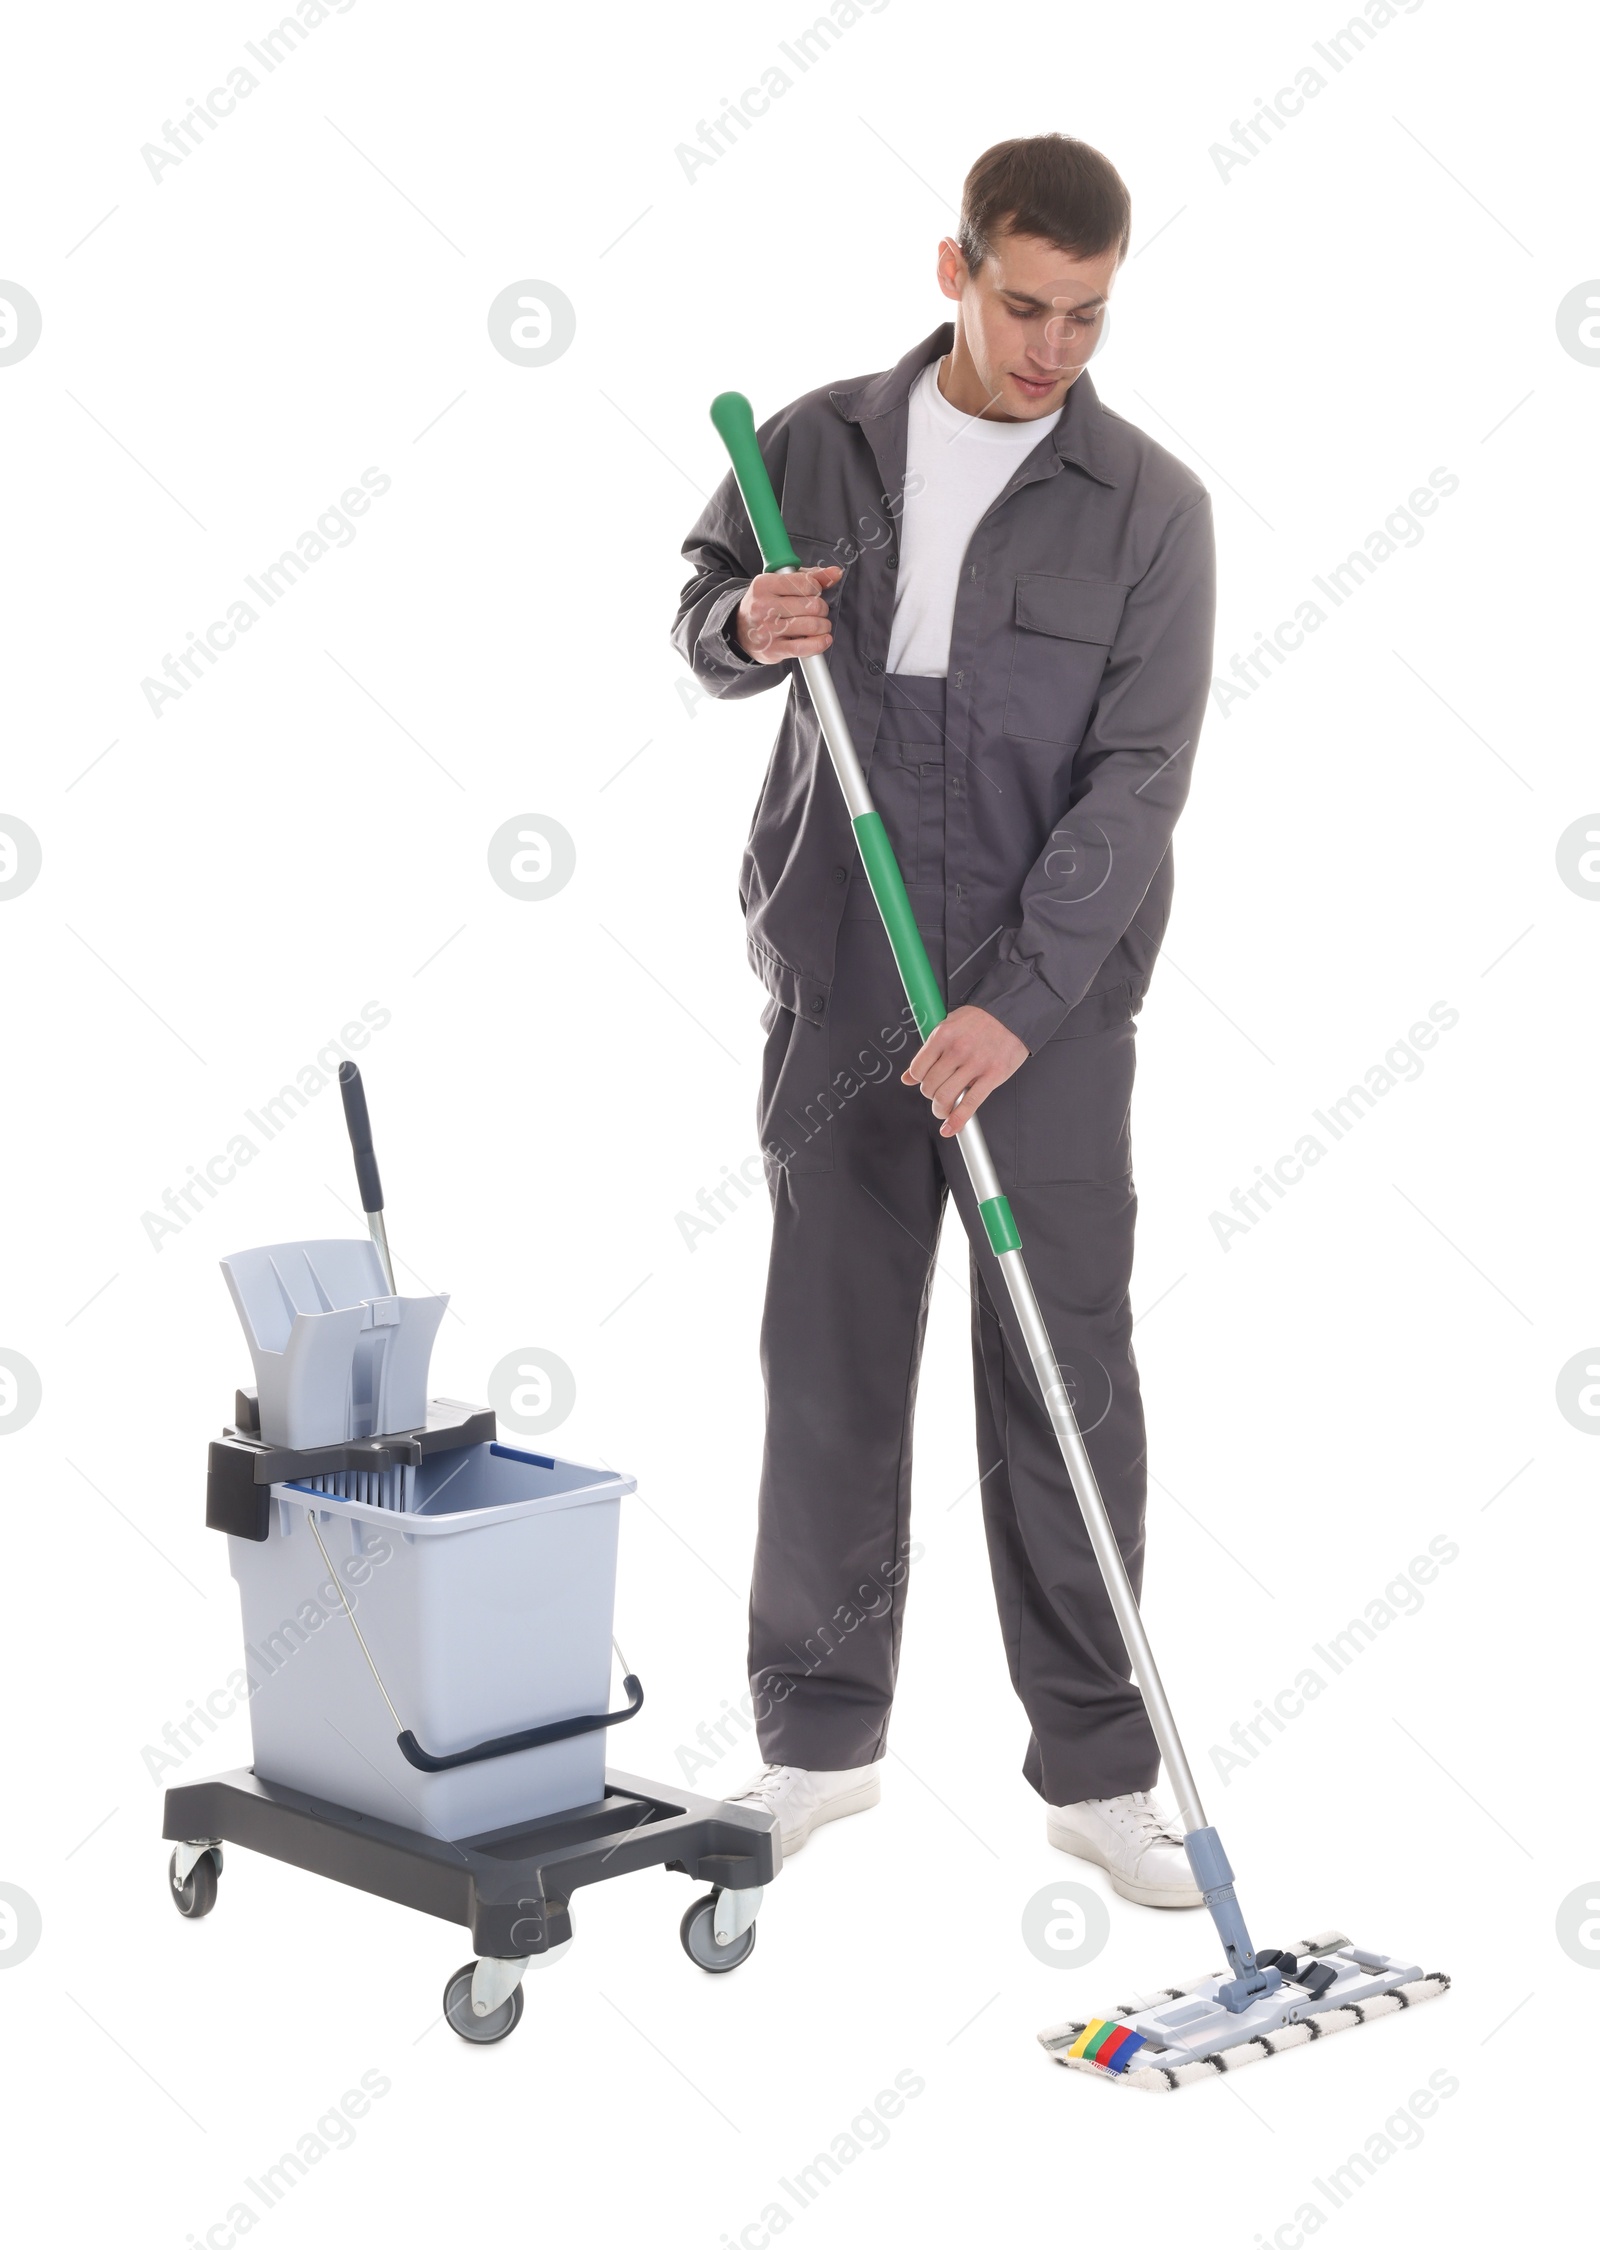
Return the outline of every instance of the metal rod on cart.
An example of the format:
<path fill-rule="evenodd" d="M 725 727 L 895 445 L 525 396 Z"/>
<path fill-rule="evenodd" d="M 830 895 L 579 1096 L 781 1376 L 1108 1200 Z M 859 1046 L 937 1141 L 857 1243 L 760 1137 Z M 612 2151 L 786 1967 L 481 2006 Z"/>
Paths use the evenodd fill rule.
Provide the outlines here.
<path fill-rule="evenodd" d="M 383 1195 L 373 1147 L 371 1128 L 360 1070 L 354 1062 L 347 1060 L 340 1063 L 339 1080 L 364 1213 L 389 1293 L 397 1294 L 394 1269 L 386 1232 Z"/>

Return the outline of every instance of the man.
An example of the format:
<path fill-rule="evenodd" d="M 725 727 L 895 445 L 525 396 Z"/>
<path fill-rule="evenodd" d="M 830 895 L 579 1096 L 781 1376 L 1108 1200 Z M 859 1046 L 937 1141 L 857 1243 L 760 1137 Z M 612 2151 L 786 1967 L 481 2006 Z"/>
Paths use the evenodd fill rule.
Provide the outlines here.
<path fill-rule="evenodd" d="M 987 1540 L 1011 1677 L 1033 1730 L 1023 1772 L 1046 1802 L 1050 1842 L 1104 1867 L 1121 1895 L 1157 1907 L 1200 1905 L 1175 1826 L 1152 1796 L 1158 1756 L 1063 1465 L 985 1240 L 955 1136 L 979 1109 L 1134 1588 L 1142 1570 L 1146 1450 L 1128 1304 L 1135 1217 L 1129 1134 L 1135 1022 L 1169 913 L 1172 831 L 1186 793 L 1210 675 L 1214 566 L 1208 495 L 1186 468 L 1099 402 L 1086 371 L 1130 236 L 1130 200 L 1112 165 L 1084 144 L 1054 134 L 991 148 L 966 179 L 959 237 L 940 243 L 937 279 L 956 316 L 884 373 L 811 392 L 771 419 L 759 437 L 803 571 L 766 574 L 730 476 L 691 532 L 675 642 L 712 694 L 742 697 L 787 679 L 791 690 L 744 860 L 749 955 L 770 996 L 759 1120 L 775 1215 L 762 1344 L 768 1416 L 751 1605 L 750 1672 L 765 1770 L 745 1796 L 777 1813 L 787 1853 L 819 1824 L 877 1803 L 907 1578 L 910 1431 L 940 1216 L 953 1195 L 970 1239 L 978 1449 Z M 796 660 L 825 651 L 951 1013 L 919 1047 Z"/>

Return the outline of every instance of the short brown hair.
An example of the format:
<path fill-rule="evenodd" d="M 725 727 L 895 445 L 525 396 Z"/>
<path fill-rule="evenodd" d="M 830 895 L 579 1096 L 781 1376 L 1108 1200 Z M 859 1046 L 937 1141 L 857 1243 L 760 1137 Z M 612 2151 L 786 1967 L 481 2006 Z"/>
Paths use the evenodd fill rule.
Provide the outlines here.
<path fill-rule="evenodd" d="M 969 269 L 975 272 L 992 249 L 995 236 L 1005 230 L 1042 239 L 1074 257 L 1094 257 L 1115 246 L 1119 264 L 1126 254 L 1131 234 L 1131 200 L 1124 181 L 1105 157 L 1084 142 L 1054 133 L 1008 140 L 991 147 L 975 163 L 965 180 L 958 240 Z"/>

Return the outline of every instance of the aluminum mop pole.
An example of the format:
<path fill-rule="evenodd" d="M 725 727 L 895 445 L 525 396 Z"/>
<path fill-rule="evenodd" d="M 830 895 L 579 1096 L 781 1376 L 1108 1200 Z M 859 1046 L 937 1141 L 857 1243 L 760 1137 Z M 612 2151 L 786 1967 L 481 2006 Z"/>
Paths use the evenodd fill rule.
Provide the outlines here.
<path fill-rule="evenodd" d="M 1004 1279 L 1038 1389 L 1044 1401 L 1184 1824 L 1186 1853 L 1234 1974 L 1217 1997 L 1236 2014 L 1282 1982 L 1277 1968 L 1259 1967 L 1233 1887 L 1232 1871 L 1215 1828 L 1209 1825 L 1022 1253 L 1021 1238 L 976 1117 L 957 1136 L 989 1243 Z M 911 909 L 898 862 L 872 798 L 824 655 L 798 660 L 850 816 L 861 858 L 921 1037 L 926 1040 L 948 1012 Z M 753 411 L 744 395 L 728 391 L 712 402 L 711 418 L 726 447 L 767 571 L 801 569 L 793 549 L 756 439 Z"/>

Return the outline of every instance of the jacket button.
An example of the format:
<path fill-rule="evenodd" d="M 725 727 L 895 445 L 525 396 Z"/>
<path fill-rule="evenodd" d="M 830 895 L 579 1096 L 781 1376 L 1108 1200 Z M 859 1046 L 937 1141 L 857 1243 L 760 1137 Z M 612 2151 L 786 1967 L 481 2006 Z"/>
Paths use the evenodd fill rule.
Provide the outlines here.
<path fill-rule="evenodd" d="M 883 662 L 875 659 L 869 659 L 865 668 L 869 675 L 876 677 L 884 673 L 885 667 Z"/>
<path fill-rule="evenodd" d="M 810 1004 L 812 1012 L 822 1012 L 825 1003 L 821 997 L 815 997 Z"/>
<path fill-rule="evenodd" d="M 843 866 L 836 866 L 833 872 L 833 879 L 838 883 L 843 883 L 847 880 L 848 870 Z"/>

